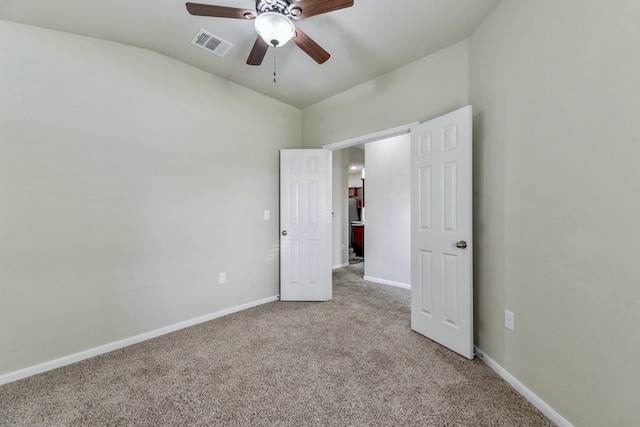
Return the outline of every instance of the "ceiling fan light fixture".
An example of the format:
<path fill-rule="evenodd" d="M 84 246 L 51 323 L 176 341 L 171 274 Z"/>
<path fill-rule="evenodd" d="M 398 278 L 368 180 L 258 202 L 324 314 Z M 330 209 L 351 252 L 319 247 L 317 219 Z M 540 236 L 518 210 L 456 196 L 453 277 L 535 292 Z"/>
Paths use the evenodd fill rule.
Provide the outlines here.
<path fill-rule="evenodd" d="M 286 16 L 277 12 L 264 12 L 257 17 L 255 21 L 255 28 L 257 33 L 265 42 L 271 46 L 278 47 L 285 45 L 288 41 L 292 39 L 295 34 L 295 26 L 291 20 Z"/>

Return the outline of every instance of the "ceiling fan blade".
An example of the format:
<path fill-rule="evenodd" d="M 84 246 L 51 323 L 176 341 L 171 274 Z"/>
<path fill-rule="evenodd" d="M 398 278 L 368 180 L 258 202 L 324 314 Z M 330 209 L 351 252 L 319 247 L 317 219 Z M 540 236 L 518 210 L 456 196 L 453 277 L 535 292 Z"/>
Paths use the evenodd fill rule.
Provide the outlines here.
<path fill-rule="evenodd" d="M 299 15 L 293 17 L 297 19 L 301 19 L 349 7 L 353 6 L 354 2 L 353 0 L 300 0 L 291 4 L 290 9 L 299 9 L 300 11 Z"/>
<path fill-rule="evenodd" d="M 260 66 L 265 56 L 269 46 L 260 36 L 258 36 L 250 53 L 246 62 L 249 65 Z"/>
<path fill-rule="evenodd" d="M 319 64 L 326 62 L 330 58 L 330 54 L 321 47 L 313 40 L 307 35 L 298 28 L 296 28 L 296 34 L 292 40 L 292 41 L 306 53 Z"/>
<path fill-rule="evenodd" d="M 256 16 L 256 12 L 249 9 L 244 9 L 221 6 L 192 3 L 186 2 L 186 8 L 191 15 L 228 18 L 243 19 L 254 19 Z"/>

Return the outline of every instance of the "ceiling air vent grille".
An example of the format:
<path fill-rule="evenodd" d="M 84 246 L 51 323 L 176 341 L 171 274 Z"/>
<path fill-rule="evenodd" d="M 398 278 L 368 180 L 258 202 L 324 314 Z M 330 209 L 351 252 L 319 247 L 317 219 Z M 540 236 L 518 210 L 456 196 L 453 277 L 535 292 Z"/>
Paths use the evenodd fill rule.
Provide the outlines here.
<path fill-rule="evenodd" d="M 196 46 L 215 54 L 223 58 L 230 50 L 234 46 L 231 43 L 202 29 L 201 28 L 194 38 L 191 43 Z"/>

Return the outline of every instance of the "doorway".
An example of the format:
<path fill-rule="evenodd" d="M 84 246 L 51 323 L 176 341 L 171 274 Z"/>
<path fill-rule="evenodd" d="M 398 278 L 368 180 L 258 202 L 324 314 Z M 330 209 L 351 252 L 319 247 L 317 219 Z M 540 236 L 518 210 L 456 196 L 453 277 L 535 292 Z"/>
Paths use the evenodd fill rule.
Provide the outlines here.
<path fill-rule="evenodd" d="M 358 145 L 344 149 L 348 151 L 348 164 L 347 168 L 348 184 L 348 209 L 347 222 L 349 241 L 348 249 L 349 265 L 353 265 L 363 263 L 365 259 L 364 245 L 365 236 L 365 145 Z"/>
<path fill-rule="evenodd" d="M 332 247 L 334 268 L 342 267 L 350 264 L 354 261 L 354 256 L 365 256 L 363 276 L 368 281 L 405 288 L 410 288 L 410 178 L 409 174 L 410 152 L 409 129 L 416 124 L 411 124 L 343 142 L 334 149 L 334 202 L 333 241 Z M 354 199 L 349 197 L 349 191 L 354 197 L 356 188 L 362 192 L 362 208 L 358 213 L 358 219 L 349 218 L 348 203 Z M 358 242 L 352 246 L 352 237 L 358 239 L 357 232 L 362 232 L 362 249 L 358 248 Z M 354 162 L 351 155 L 356 149 L 360 154 L 360 160 Z M 363 180 L 360 170 L 363 166 L 366 173 Z M 337 144 L 331 144 L 324 149 L 332 149 Z M 358 224 L 358 229 L 354 230 L 353 223 Z M 350 169 L 355 164 L 358 170 Z M 353 252 L 349 251 L 349 247 L 353 247 Z"/>

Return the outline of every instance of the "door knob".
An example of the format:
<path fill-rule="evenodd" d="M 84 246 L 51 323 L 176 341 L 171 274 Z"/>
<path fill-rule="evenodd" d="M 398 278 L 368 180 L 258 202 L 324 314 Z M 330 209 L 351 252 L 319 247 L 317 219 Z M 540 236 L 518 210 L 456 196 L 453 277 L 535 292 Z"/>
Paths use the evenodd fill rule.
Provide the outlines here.
<path fill-rule="evenodd" d="M 285 230 L 283 230 L 281 234 L 284 236 L 288 235 L 287 234 L 287 231 Z"/>
<path fill-rule="evenodd" d="M 466 249 L 467 247 L 467 243 L 464 241 L 460 241 L 456 243 L 456 247 L 462 249 Z"/>

